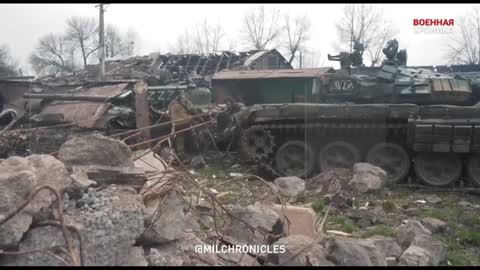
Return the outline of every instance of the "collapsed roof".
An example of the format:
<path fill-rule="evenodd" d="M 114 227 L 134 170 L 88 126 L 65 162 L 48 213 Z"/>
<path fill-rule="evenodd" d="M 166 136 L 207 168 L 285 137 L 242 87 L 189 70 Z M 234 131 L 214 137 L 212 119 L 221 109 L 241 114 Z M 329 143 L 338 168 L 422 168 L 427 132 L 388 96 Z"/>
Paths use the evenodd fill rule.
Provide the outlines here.
<path fill-rule="evenodd" d="M 150 85 L 159 85 L 172 82 L 185 81 L 209 81 L 209 77 L 218 71 L 226 69 L 234 70 L 272 68 L 293 68 L 277 50 L 254 50 L 246 52 L 234 52 L 226 51 L 219 53 L 205 55 L 191 54 L 168 54 L 162 55 L 158 53 L 153 53 L 149 55 L 132 57 L 128 59 L 105 61 L 105 72 L 106 80 L 110 81 L 121 80 L 144 80 Z M 69 73 L 63 72 L 39 78 L 36 80 L 50 85 L 82 85 L 98 81 L 99 65 L 88 65 L 86 69 L 79 70 Z M 270 57 L 273 55 L 277 58 L 272 61 L 268 58 L 267 64 L 262 65 L 256 64 L 264 58 Z M 275 63 L 274 67 L 270 62 Z"/>

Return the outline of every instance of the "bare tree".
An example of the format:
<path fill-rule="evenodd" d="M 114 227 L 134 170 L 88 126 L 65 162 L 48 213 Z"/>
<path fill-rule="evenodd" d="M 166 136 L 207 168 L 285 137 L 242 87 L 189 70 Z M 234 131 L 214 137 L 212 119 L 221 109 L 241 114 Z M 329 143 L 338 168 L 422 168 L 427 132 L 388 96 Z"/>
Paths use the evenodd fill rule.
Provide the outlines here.
<path fill-rule="evenodd" d="M 126 54 L 127 50 L 127 48 L 126 41 L 123 40 L 119 30 L 118 29 L 118 28 L 113 25 L 109 24 L 106 28 L 105 33 L 105 40 L 106 56 L 109 57 L 113 57 Z"/>
<path fill-rule="evenodd" d="M 273 9 L 269 10 L 265 10 L 265 6 L 260 6 L 260 7 L 251 11 L 245 15 L 243 22 L 243 31 L 244 39 L 248 44 L 256 49 L 262 50 L 275 41 L 279 37 L 281 28 L 278 23 L 279 17 L 279 10 Z"/>
<path fill-rule="evenodd" d="M 68 58 L 71 57 L 71 51 L 67 46 L 65 38 L 58 34 L 54 34 L 52 33 L 47 35 L 40 38 L 36 47 L 35 51 L 30 55 L 29 60 L 30 63 L 37 74 L 50 73 L 54 73 L 62 71 L 70 71 L 74 69 L 73 62 L 69 64 Z"/>
<path fill-rule="evenodd" d="M 127 56 L 131 56 L 137 53 L 140 47 L 140 37 L 137 31 L 133 28 L 129 28 L 125 35 L 125 38 L 124 38 L 126 46 L 126 52 Z"/>
<path fill-rule="evenodd" d="M 197 52 L 195 47 L 194 36 L 187 28 L 183 33 L 179 35 L 174 45 L 175 46 L 169 46 L 171 47 L 170 51 L 177 54 L 191 54 Z"/>
<path fill-rule="evenodd" d="M 309 19 L 306 15 L 304 16 L 299 16 L 292 18 L 287 14 L 284 16 L 285 22 L 285 32 L 287 36 L 287 41 L 285 46 L 288 51 L 289 57 L 288 63 L 291 64 L 295 58 L 296 54 L 299 50 L 303 49 L 304 44 L 309 38 L 309 31 L 311 25 Z"/>
<path fill-rule="evenodd" d="M 381 10 L 371 5 L 365 5 L 346 5 L 344 9 L 344 13 L 341 19 L 336 25 L 339 36 L 339 39 L 342 49 L 348 48 L 349 52 L 352 52 L 354 44 L 357 42 L 363 44 L 364 48 L 368 55 L 371 66 L 378 64 L 383 56 L 381 55 L 381 51 L 387 41 L 393 37 L 396 31 L 393 27 L 392 23 L 384 19 Z"/>
<path fill-rule="evenodd" d="M 89 56 L 97 50 L 99 46 L 98 41 L 98 25 L 94 17 L 72 17 L 67 20 L 67 25 L 66 38 L 74 48 L 78 48 L 80 50 L 83 61 L 84 68 L 88 67 L 87 66 L 87 61 Z"/>
<path fill-rule="evenodd" d="M 315 68 L 323 66 L 325 62 L 323 58 L 322 60 L 322 55 L 318 49 L 314 48 L 305 48 L 302 52 L 302 68 Z"/>
<path fill-rule="evenodd" d="M 475 7 L 459 20 L 459 32 L 454 35 L 450 35 L 447 46 L 448 46 L 448 52 L 450 60 L 453 64 L 480 64 L 480 8 Z"/>
<path fill-rule="evenodd" d="M 5 45 L 1 45 L 3 46 L 0 46 L 0 77 L 17 76 L 18 74 L 18 63 L 13 57 L 11 54 L 9 47 Z"/>
<path fill-rule="evenodd" d="M 222 39 L 225 35 L 225 33 L 220 23 L 215 24 L 217 25 L 212 25 L 208 23 L 206 18 L 202 23 L 198 25 L 196 29 L 195 44 L 196 49 L 199 53 L 206 54 L 211 53 L 215 53 L 219 47 L 220 43 Z"/>

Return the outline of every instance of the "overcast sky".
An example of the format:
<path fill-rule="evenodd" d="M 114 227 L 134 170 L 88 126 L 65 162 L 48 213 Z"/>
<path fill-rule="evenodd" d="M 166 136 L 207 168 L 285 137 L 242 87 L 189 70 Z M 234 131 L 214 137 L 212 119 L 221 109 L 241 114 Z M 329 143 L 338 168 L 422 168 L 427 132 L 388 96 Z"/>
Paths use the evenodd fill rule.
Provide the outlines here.
<path fill-rule="evenodd" d="M 187 28 L 191 27 L 207 18 L 212 23 L 220 21 L 228 35 L 226 38 L 232 42 L 237 50 L 246 49 L 239 41 L 239 34 L 242 24 L 242 18 L 246 12 L 258 4 L 110 4 L 105 15 L 105 22 L 113 24 L 125 31 L 131 26 L 138 32 L 141 38 L 140 54 L 147 54 L 153 52 L 167 53 L 179 35 Z M 28 55 L 32 52 L 39 37 L 52 32 L 64 32 L 66 19 L 72 16 L 98 16 L 98 10 L 94 4 L 0 4 L 0 44 L 8 44 L 12 53 L 26 70 Z M 396 37 L 401 47 L 408 50 L 408 65 L 433 65 L 446 63 L 445 42 L 447 34 L 428 34 L 414 33 L 414 28 L 412 22 L 414 18 L 429 18 L 452 19 L 457 23 L 459 18 L 475 5 L 469 4 L 378 4 L 383 10 L 385 18 L 390 18 L 399 31 Z M 329 62 L 326 58 L 328 53 L 333 54 L 337 53 L 333 47 L 334 43 L 338 38 L 335 27 L 336 22 L 342 14 L 343 4 L 266 4 L 279 8 L 281 12 L 289 12 L 293 15 L 298 14 L 306 14 L 310 17 L 312 25 L 311 36 L 308 46 L 319 52 L 322 60 L 319 64 L 337 67 L 336 63 Z"/>

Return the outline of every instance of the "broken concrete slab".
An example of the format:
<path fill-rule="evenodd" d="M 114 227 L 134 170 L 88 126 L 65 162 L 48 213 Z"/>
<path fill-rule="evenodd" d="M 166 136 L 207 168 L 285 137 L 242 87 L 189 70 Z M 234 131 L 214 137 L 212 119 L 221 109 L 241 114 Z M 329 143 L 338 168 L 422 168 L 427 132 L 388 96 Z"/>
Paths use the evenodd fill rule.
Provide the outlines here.
<path fill-rule="evenodd" d="M 278 246 L 279 251 L 282 246 L 286 252 L 282 252 L 269 254 L 269 261 L 280 266 L 334 266 L 334 264 L 328 260 L 327 261 L 326 255 L 322 247 L 311 238 L 303 235 L 292 235 L 278 240 L 271 246 Z"/>
<path fill-rule="evenodd" d="M 440 241 L 434 238 L 430 235 L 422 234 L 424 235 L 419 235 L 415 237 L 414 242 L 413 240 L 412 245 L 424 248 L 428 251 L 431 265 L 437 266 L 441 264 L 446 262 L 448 253 L 448 249 L 446 245 Z"/>
<path fill-rule="evenodd" d="M 80 170 L 86 173 L 89 179 L 95 181 L 96 185 L 109 185 L 113 184 L 118 185 L 127 185 L 134 186 L 140 189 L 145 184 L 147 180 L 147 176 L 143 168 L 133 167 L 118 167 L 95 165 L 89 165 L 87 166 L 74 166 L 75 170 Z"/>
<path fill-rule="evenodd" d="M 18 157 L 11 157 L 0 162 L 0 203 L 0 216 L 5 216 L 15 209 L 29 198 L 30 193 L 36 188 L 45 185 L 49 185 L 62 195 L 64 189 L 71 185 L 71 179 L 67 171 L 61 162 L 50 155 L 32 155 L 26 158 Z M 56 198 L 54 194 L 48 190 L 41 190 L 22 212 L 11 219 L 0 227 L 0 248 L 16 246 L 32 222 L 32 216 L 39 212 L 41 209 L 49 207 Z"/>
<path fill-rule="evenodd" d="M 146 259 L 144 249 L 141 247 L 132 247 L 128 256 L 128 259 L 127 266 L 148 266 L 148 263 Z"/>
<path fill-rule="evenodd" d="M 166 163 L 162 158 L 158 156 L 153 152 L 149 152 L 148 154 L 144 155 L 140 152 L 141 157 L 137 159 L 135 159 L 134 163 L 135 167 L 144 169 L 146 173 L 162 171 L 166 169 Z"/>
<path fill-rule="evenodd" d="M 447 227 L 447 223 L 435 218 L 429 217 L 427 217 L 422 219 L 422 224 L 433 233 L 437 233 L 445 231 L 445 230 Z"/>
<path fill-rule="evenodd" d="M 399 265 L 404 266 L 438 266 L 445 263 L 447 258 L 448 252 L 447 246 L 438 240 L 434 239 L 431 235 L 423 234 L 415 237 L 412 243 L 403 253 L 399 260 Z"/>
<path fill-rule="evenodd" d="M 280 204 L 271 204 L 257 203 L 254 205 L 261 205 L 265 207 L 269 208 L 275 211 L 282 219 L 284 226 L 284 230 L 287 234 L 287 236 L 294 235 L 303 235 L 309 237 L 313 237 L 316 233 L 315 222 L 316 224 L 317 218 L 316 213 L 310 208 L 290 205 L 286 205 L 286 207 Z M 287 218 L 290 223 L 288 226 Z"/>
<path fill-rule="evenodd" d="M 183 210 L 187 206 L 187 202 L 175 191 L 171 191 L 164 200 L 162 198 L 146 201 L 145 222 L 145 230 L 140 240 L 144 244 L 161 244 L 182 238 L 188 228 L 187 223 L 187 219 Z"/>
<path fill-rule="evenodd" d="M 60 227 L 47 225 L 47 226 L 37 227 L 29 230 L 19 245 L 19 251 L 42 250 L 49 249 L 50 252 L 66 261 L 71 263 L 70 257 L 58 249 L 63 248 L 67 251 L 67 247 Z M 15 256 L 15 266 L 65 266 L 65 264 L 61 261 L 45 254 L 36 252 Z M 79 257 L 79 243 L 78 239 L 74 233 L 70 233 L 70 239 L 75 255 Z"/>
<path fill-rule="evenodd" d="M 132 159 L 133 154 L 128 146 L 125 142 L 107 137 L 97 134 L 92 134 L 90 135 L 80 136 L 69 140 L 60 147 L 58 154 L 59 159 L 64 162 L 67 167 L 70 167 L 76 165 L 80 166 L 85 165 L 99 165 L 108 166 L 133 167 L 134 163 Z"/>
<path fill-rule="evenodd" d="M 385 259 L 386 255 L 384 250 L 379 249 L 375 242 L 367 239 L 360 239 L 356 241 L 356 242 L 366 250 L 373 265 L 376 266 L 387 266 L 387 263 Z"/>
<path fill-rule="evenodd" d="M 255 245 L 266 244 L 270 244 L 282 237 L 284 234 L 282 221 L 279 215 L 271 209 L 261 205 L 250 205 L 246 207 L 238 205 L 227 205 L 226 207 L 230 212 L 233 215 L 244 221 L 244 222 L 240 221 L 234 218 L 231 218 L 230 222 L 226 225 L 224 231 L 225 235 L 230 237 L 237 241 L 237 244 L 250 244 Z M 246 222 L 260 231 L 253 230 L 244 223 Z M 266 233 L 267 234 L 263 234 L 258 231 Z"/>
<path fill-rule="evenodd" d="M 384 252 L 386 257 L 392 257 L 399 258 L 401 255 L 403 251 L 394 238 L 377 235 L 374 235 L 374 236 L 364 239 L 364 241 L 370 242 L 374 244 L 377 248 L 379 250 Z"/>
<path fill-rule="evenodd" d="M 339 192 L 344 184 L 347 184 L 352 178 L 352 170 L 344 168 L 334 168 L 336 169 L 331 169 L 321 173 L 311 178 L 306 180 L 306 184 L 307 188 L 310 192 L 314 193 L 329 194 L 327 193 L 333 194 Z"/>
<path fill-rule="evenodd" d="M 305 182 L 304 180 L 294 176 L 289 176 L 287 177 L 281 177 L 274 180 L 275 186 L 276 184 L 279 188 L 279 192 L 283 195 L 289 197 L 295 197 L 299 195 L 305 191 Z"/>
<path fill-rule="evenodd" d="M 77 227 L 82 236 L 83 242 L 83 254 L 86 266 L 122 266 L 128 264 L 129 256 L 130 252 L 136 241 L 144 231 L 144 215 L 145 207 L 143 203 L 142 198 L 135 190 L 129 187 L 110 186 L 99 191 L 89 189 L 83 198 L 77 201 L 77 208 L 65 212 L 65 219 L 67 223 Z"/>
<path fill-rule="evenodd" d="M 413 219 L 409 219 L 402 222 L 402 224 L 395 229 L 396 239 L 398 244 L 404 249 L 406 249 L 418 235 L 426 234 L 427 235 L 431 235 L 431 231 L 430 231 L 426 228 L 417 220 Z"/>
<path fill-rule="evenodd" d="M 384 186 L 386 182 L 387 176 L 386 172 L 382 169 L 378 167 L 372 165 L 368 163 L 356 163 L 353 167 L 353 179 L 349 182 L 349 186 L 353 188 L 354 191 L 361 193 L 374 192 L 380 190 Z"/>
<path fill-rule="evenodd" d="M 346 237 L 337 236 L 335 237 L 329 237 L 326 241 L 326 249 L 327 259 L 332 262 L 336 265 L 345 266 L 374 266 L 374 264 L 371 260 L 369 253 L 363 246 L 357 243 L 355 239 Z"/>
<path fill-rule="evenodd" d="M 399 260 L 398 266 L 427 266 L 431 265 L 428 251 L 424 248 L 413 245 L 412 245 L 405 250 Z"/>

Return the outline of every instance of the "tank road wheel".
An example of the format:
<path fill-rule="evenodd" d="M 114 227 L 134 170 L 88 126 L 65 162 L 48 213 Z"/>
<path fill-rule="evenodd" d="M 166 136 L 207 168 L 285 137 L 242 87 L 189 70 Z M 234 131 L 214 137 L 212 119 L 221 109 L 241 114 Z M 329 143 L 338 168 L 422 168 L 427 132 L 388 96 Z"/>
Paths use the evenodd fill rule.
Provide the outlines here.
<path fill-rule="evenodd" d="M 268 158 L 273 153 L 274 143 L 274 137 L 270 133 L 270 132 L 261 126 L 254 126 L 245 130 L 241 138 L 240 143 L 240 151 L 248 157 L 257 160 L 263 160 Z"/>
<path fill-rule="evenodd" d="M 314 169 L 314 154 L 311 148 L 307 144 L 302 141 L 288 141 L 279 147 L 276 153 L 275 158 L 275 162 L 276 168 L 278 172 L 285 176 L 290 176 L 305 177 L 311 174 Z"/>
<path fill-rule="evenodd" d="M 467 174 L 469 179 L 474 186 L 479 187 L 480 187 L 480 154 L 473 154 L 468 158 L 467 169 Z"/>
<path fill-rule="evenodd" d="M 377 166 L 381 168 L 387 172 L 387 176 L 388 182 L 392 183 L 396 183 L 400 181 L 406 177 L 409 172 L 411 163 L 410 158 L 408 154 L 404 149 L 404 148 L 396 144 L 390 143 L 378 143 L 370 149 L 367 154 L 366 161 L 371 164 Z"/>
<path fill-rule="evenodd" d="M 429 185 L 438 187 L 447 186 L 457 180 L 458 180 L 461 175 L 462 171 L 462 163 L 460 158 L 457 154 L 447 153 L 419 153 L 416 158 L 414 167 L 417 177 L 425 183 Z"/>
<path fill-rule="evenodd" d="M 335 168 L 351 168 L 355 162 L 356 163 L 360 161 L 360 153 L 358 149 L 353 145 L 349 143 L 341 141 L 336 141 L 330 143 L 323 147 L 319 154 L 319 166 L 322 171 Z"/>

